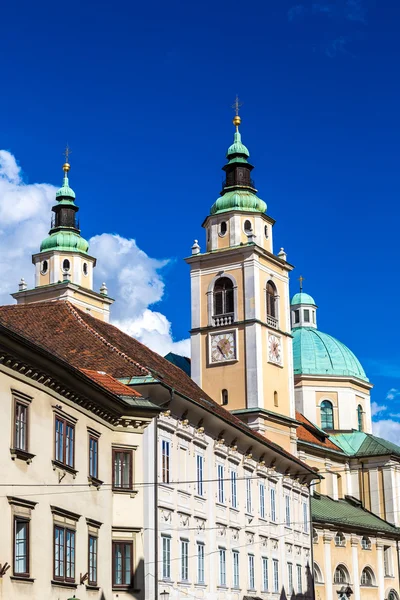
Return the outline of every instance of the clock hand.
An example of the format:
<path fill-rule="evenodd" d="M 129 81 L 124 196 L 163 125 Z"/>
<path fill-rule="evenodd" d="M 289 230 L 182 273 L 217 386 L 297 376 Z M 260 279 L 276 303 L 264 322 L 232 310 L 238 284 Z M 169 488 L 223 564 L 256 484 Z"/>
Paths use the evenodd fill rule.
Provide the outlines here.
<path fill-rule="evenodd" d="M 217 345 L 217 349 L 219 350 L 222 355 L 222 356 L 226 356 L 225 355 L 223 351 L 219 345 Z"/>

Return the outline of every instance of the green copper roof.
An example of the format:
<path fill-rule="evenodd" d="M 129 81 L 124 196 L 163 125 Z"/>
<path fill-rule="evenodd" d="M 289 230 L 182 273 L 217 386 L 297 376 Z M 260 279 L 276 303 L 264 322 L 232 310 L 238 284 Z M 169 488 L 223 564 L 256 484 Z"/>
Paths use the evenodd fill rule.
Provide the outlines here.
<path fill-rule="evenodd" d="M 299 292 L 301 293 L 296 293 L 293 297 L 291 301 L 291 305 L 306 304 L 310 304 L 316 306 L 316 304 L 314 300 L 310 295 L 303 292 Z"/>
<path fill-rule="evenodd" d="M 247 157 L 251 156 L 250 155 L 248 149 L 242 144 L 241 139 L 241 135 L 239 131 L 236 131 L 234 135 L 234 142 L 228 149 L 226 157 L 229 159 L 234 155 L 239 154 L 244 155 Z"/>
<path fill-rule="evenodd" d="M 75 199 L 75 192 L 69 186 L 69 180 L 67 174 L 65 173 L 62 186 L 56 193 L 56 198 L 70 198 Z"/>
<path fill-rule="evenodd" d="M 349 376 L 358 378 L 367 381 L 369 381 L 360 363 L 354 354 L 342 343 L 328 334 L 323 333 L 312 327 L 297 327 L 292 330 L 293 340 L 294 374 L 319 375 Z"/>
<path fill-rule="evenodd" d="M 249 190 L 232 190 L 227 192 L 222 197 L 218 198 L 211 208 L 211 214 L 217 214 L 232 210 L 240 210 L 244 211 L 264 213 L 267 207 L 266 203 Z"/>
<path fill-rule="evenodd" d="M 343 433 L 330 436 L 330 439 L 335 443 L 340 446 L 345 453 L 350 456 L 355 456 L 359 457 L 364 456 L 374 456 L 391 455 L 400 456 L 400 447 L 394 443 L 368 433 L 358 431 L 354 431 L 350 433 Z"/>
<path fill-rule="evenodd" d="M 73 231 L 67 231 L 63 230 L 52 233 L 42 241 L 40 248 L 41 252 L 52 250 L 67 251 L 77 251 L 86 253 L 89 248 L 89 243 L 77 233 Z"/>
<path fill-rule="evenodd" d="M 400 529 L 381 519 L 379 517 L 363 508 L 356 502 L 344 499 L 338 500 L 334 500 L 327 496 L 315 495 L 311 497 L 311 514 L 313 522 L 338 524 L 338 528 L 344 527 L 349 528 L 355 527 L 356 531 L 360 528 L 390 533 L 400 536 Z"/>

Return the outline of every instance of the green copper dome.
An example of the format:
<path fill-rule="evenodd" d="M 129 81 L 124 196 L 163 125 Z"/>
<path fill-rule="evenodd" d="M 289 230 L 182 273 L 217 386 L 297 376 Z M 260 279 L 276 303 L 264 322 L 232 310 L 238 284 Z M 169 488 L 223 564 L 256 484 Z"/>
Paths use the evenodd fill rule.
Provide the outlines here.
<path fill-rule="evenodd" d="M 325 375 L 355 377 L 367 381 L 369 381 L 360 363 L 352 351 L 339 341 L 330 335 L 323 333 L 312 327 L 297 327 L 292 330 L 293 342 L 294 371 L 295 375 Z"/>
<path fill-rule="evenodd" d="M 75 193 L 69 185 L 69 180 L 67 174 L 65 173 L 62 186 L 56 193 L 56 198 L 70 198 L 75 199 Z"/>
<path fill-rule="evenodd" d="M 246 146 L 243 145 L 241 141 L 241 135 L 239 131 L 236 131 L 234 135 L 234 142 L 228 149 L 226 157 L 229 159 L 234 155 L 240 154 L 245 156 L 248 157 L 250 156 L 249 152 Z"/>
<path fill-rule="evenodd" d="M 42 241 L 40 248 L 41 252 L 52 250 L 67 251 L 77 251 L 86 253 L 89 248 L 89 243 L 77 233 L 73 231 L 67 231 L 58 231 L 50 234 L 47 238 Z"/>
<path fill-rule="evenodd" d="M 316 304 L 314 300 L 310 295 L 303 292 L 299 292 L 294 295 L 291 301 L 292 306 L 300 304 L 310 304 L 316 306 Z"/>
<path fill-rule="evenodd" d="M 267 207 L 266 203 L 249 190 L 233 190 L 226 192 L 222 197 L 218 198 L 211 208 L 211 214 L 217 214 L 232 210 L 238 210 L 263 213 L 266 211 Z"/>

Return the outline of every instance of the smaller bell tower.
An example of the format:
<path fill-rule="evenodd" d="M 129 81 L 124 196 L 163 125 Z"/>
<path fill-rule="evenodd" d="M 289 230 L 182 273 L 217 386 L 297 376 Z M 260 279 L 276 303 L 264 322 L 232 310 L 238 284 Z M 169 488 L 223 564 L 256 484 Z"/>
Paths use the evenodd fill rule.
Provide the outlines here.
<path fill-rule="evenodd" d="M 20 280 L 19 291 L 11 295 L 16 299 L 18 304 L 22 304 L 50 300 L 68 300 L 78 307 L 103 320 L 108 321 L 109 317 L 110 306 L 114 300 L 107 295 L 107 288 L 104 283 L 98 292 L 93 291 L 93 270 L 96 265 L 96 259 L 88 253 L 89 243 L 81 236 L 77 216 L 79 208 L 75 203 L 75 193 L 69 184 L 68 174 L 71 168 L 68 159 L 69 151 L 68 146 L 65 152 L 66 160 L 63 166 L 64 175 L 62 187 L 56 192 L 56 203 L 52 208 L 52 223 L 48 237 L 43 240 L 40 247 L 40 251 L 32 256 L 32 261 L 35 267 L 35 287 L 29 290 L 24 280 Z"/>

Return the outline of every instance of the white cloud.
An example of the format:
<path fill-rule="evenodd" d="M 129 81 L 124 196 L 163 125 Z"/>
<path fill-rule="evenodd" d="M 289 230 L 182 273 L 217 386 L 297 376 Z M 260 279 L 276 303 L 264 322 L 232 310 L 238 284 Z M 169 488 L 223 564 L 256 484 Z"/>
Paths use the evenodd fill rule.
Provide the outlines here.
<path fill-rule="evenodd" d="M 378 403 L 374 402 L 372 402 L 371 405 L 371 412 L 372 416 L 374 416 L 378 414 L 387 410 L 387 406 L 383 405 L 378 405 Z"/>
<path fill-rule="evenodd" d="M 116 234 L 102 233 L 89 240 L 91 254 L 97 257 L 98 261 L 95 271 L 95 289 L 98 289 L 103 281 L 107 283 L 109 294 L 117 300 L 112 307 L 112 322 L 162 355 L 170 351 L 186 355 L 190 353 L 189 340 L 174 341 L 171 330 L 171 325 L 166 316 L 153 310 L 149 307 L 162 300 L 164 292 L 164 283 L 160 271 L 169 261 L 154 259 L 138 248 L 134 239 L 126 239 Z M 5 150 L 0 151 L 0 304 L 7 304 L 11 302 L 10 293 L 18 290 L 18 281 L 23 276 L 29 287 L 33 286 L 33 267 L 31 261 L 31 254 L 39 250 L 40 241 L 46 236 L 50 226 L 51 208 L 54 202 L 56 187 L 49 184 L 27 184 L 23 182 L 21 170 L 13 154 Z"/>
<path fill-rule="evenodd" d="M 388 392 L 386 396 L 386 400 L 392 400 L 394 399 L 400 395 L 400 390 L 399 390 L 395 388 L 391 388 Z"/>
<path fill-rule="evenodd" d="M 377 421 L 373 422 L 372 425 L 373 433 L 378 436 L 394 443 L 398 444 L 400 439 L 400 422 L 389 419 L 384 419 Z"/>

